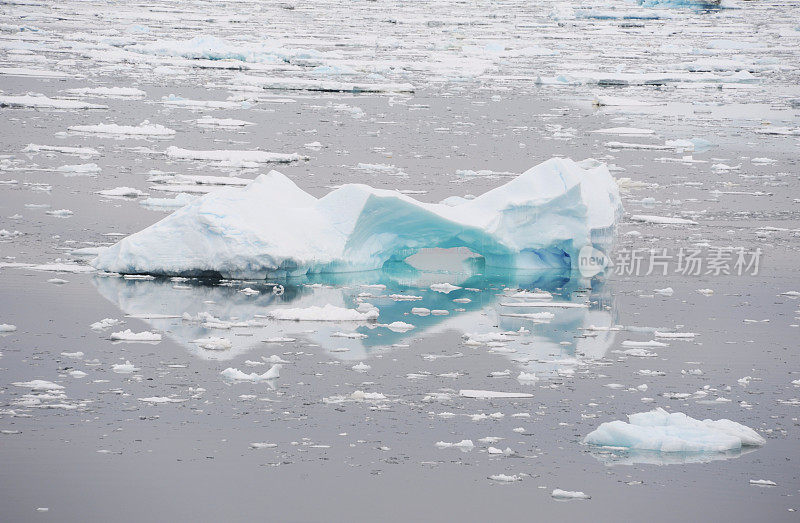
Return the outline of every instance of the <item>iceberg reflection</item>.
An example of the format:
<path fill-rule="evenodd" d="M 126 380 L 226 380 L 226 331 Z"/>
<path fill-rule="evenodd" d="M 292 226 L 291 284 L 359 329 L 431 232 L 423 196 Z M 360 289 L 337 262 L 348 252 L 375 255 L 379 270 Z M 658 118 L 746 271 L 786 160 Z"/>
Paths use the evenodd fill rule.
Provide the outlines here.
<path fill-rule="evenodd" d="M 287 281 L 279 285 L 260 281 L 181 279 L 162 278 L 150 280 L 97 276 L 93 279 L 99 293 L 120 308 L 128 317 L 140 319 L 186 348 L 191 355 L 208 360 L 229 360 L 253 351 L 252 359 L 301 349 L 297 341 L 310 342 L 340 360 L 363 360 L 372 353 L 407 344 L 410 338 L 455 331 L 464 337 L 456 347 L 446 347 L 447 351 L 485 350 L 506 354 L 523 372 L 568 373 L 588 359 L 602 358 L 614 340 L 614 316 L 609 293 L 601 281 L 581 278 L 575 273 L 551 270 L 532 272 L 482 269 L 458 273 L 420 271 L 402 262 L 378 271 L 317 275 Z M 347 309 L 374 306 L 380 311 L 377 321 L 287 321 L 269 317 L 280 309 L 305 309 L 327 305 Z M 474 336 L 488 334 L 501 340 L 476 343 Z M 530 295 L 538 299 L 531 307 Z"/>
<path fill-rule="evenodd" d="M 753 447 L 743 447 L 743 448 L 721 452 L 663 452 L 643 450 L 621 449 L 597 449 L 590 452 L 592 456 L 606 466 L 629 465 L 674 465 L 701 464 L 737 458 L 758 449 Z"/>

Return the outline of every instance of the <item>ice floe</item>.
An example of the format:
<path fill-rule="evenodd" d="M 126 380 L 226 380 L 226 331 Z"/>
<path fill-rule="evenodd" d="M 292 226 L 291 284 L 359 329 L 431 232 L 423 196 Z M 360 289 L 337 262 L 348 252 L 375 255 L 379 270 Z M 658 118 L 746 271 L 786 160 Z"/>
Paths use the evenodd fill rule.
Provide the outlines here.
<path fill-rule="evenodd" d="M 168 137 L 176 135 L 176 131 L 159 124 L 152 124 L 147 119 L 135 126 L 128 125 L 110 124 L 81 125 L 71 126 L 67 130 L 79 133 L 114 136 L 151 137 Z"/>
<path fill-rule="evenodd" d="M 621 447 L 636 450 L 647 450 L 663 452 L 722 452 L 739 449 L 744 446 L 760 446 L 765 444 L 766 440 L 752 429 L 738 423 L 725 419 L 714 421 L 708 419 L 700 421 L 678 412 L 669 413 L 659 407 L 652 411 L 629 415 L 629 422 L 615 421 L 604 423 L 584 438 L 585 443 L 598 446 Z"/>
<path fill-rule="evenodd" d="M 523 398 L 530 398 L 534 396 L 530 393 L 514 392 L 507 392 L 483 390 L 472 390 L 464 389 L 459 391 L 459 395 L 466 398 L 485 399 L 500 399 Z"/>
<path fill-rule="evenodd" d="M 127 330 L 112 333 L 109 337 L 113 341 L 140 342 L 158 342 L 162 340 L 161 334 L 147 331 L 139 332 L 134 332 L 130 329 L 125 329 Z"/>
<path fill-rule="evenodd" d="M 561 500 L 587 500 L 592 498 L 588 495 L 581 491 L 568 491 L 560 489 L 554 489 L 551 493 L 551 497 Z"/>
<path fill-rule="evenodd" d="M 56 109 L 106 109 L 108 106 L 69 99 L 58 99 L 50 98 L 44 95 L 32 95 L 20 95 L 16 96 L 10 95 L 0 95 L 0 107 L 19 108 Z"/>
<path fill-rule="evenodd" d="M 307 158 L 297 153 L 280 153 L 252 150 L 192 150 L 182 149 L 175 146 L 171 146 L 164 152 L 168 158 L 208 161 L 225 162 L 235 165 L 245 163 L 287 163 L 299 161 Z"/>

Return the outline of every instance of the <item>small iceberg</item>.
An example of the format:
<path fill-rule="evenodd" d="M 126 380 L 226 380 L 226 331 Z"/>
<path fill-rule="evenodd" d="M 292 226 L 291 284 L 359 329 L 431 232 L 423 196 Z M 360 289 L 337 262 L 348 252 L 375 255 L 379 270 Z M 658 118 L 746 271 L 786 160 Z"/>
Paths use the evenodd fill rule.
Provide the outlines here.
<path fill-rule="evenodd" d="M 359 184 L 347 184 L 318 199 L 299 188 L 291 179 L 276 171 L 260 176 L 244 188 L 224 188 L 197 199 L 155 224 L 124 239 L 103 252 L 91 263 L 98 269 L 126 274 L 193 275 L 214 275 L 232 278 L 263 278 L 379 269 L 389 261 L 400 261 L 424 249 L 465 247 L 483 257 L 487 266 L 523 269 L 577 269 L 578 253 L 584 245 L 609 246 L 622 209 L 618 188 L 605 165 L 594 160 L 576 161 L 554 158 L 534 167 L 513 180 L 474 199 L 451 205 L 423 203 L 397 191 L 383 190 Z"/>
<path fill-rule="evenodd" d="M 655 451 L 665 453 L 696 453 L 705 452 L 718 453 L 739 450 L 743 447 L 763 446 L 767 441 L 751 428 L 727 419 L 699 421 L 682 413 L 669 413 L 660 407 L 651 411 L 629 415 L 629 422 L 619 421 L 605 422 L 585 437 L 584 442 L 591 445 L 646 451 Z"/>

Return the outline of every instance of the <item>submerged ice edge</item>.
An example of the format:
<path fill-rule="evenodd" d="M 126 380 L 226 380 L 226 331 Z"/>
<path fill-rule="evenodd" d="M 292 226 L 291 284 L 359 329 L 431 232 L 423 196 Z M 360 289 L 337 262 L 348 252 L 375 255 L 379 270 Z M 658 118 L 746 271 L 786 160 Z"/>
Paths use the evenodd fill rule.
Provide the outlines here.
<path fill-rule="evenodd" d="M 287 177 L 275 171 L 260 176 L 243 189 L 226 189 L 205 195 L 153 225 L 118 242 L 91 262 L 95 268 L 111 272 L 169 275 L 215 274 L 233 278 L 261 278 L 320 273 L 349 272 L 378 269 L 390 261 L 401 261 L 423 249 L 464 247 L 484 258 L 487 266 L 526 269 L 577 269 L 578 252 L 587 245 L 608 249 L 622 209 L 618 186 L 605 165 L 592 159 L 579 162 L 555 157 L 532 168 L 506 184 L 473 199 L 451 197 L 438 204 L 423 203 L 396 191 L 382 190 L 359 184 L 348 184 L 319 199 L 308 194 Z"/>

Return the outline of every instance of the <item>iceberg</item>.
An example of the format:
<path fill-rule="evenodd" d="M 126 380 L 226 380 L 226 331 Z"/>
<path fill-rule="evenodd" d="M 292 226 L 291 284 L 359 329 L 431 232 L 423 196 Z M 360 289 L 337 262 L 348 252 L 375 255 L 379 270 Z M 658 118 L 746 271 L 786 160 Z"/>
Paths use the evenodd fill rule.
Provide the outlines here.
<path fill-rule="evenodd" d="M 708 419 L 701 421 L 690 417 L 683 413 L 669 413 L 660 407 L 651 411 L 629 415 L 629 422 L 615 421 L 604 423 L 585 437 L 584 443 L 609 447 L 619 447 L 632 450 L 655 451 L 669 453 L 692 452 L 725 452 L 739 450 L 743 447 L 764 445 L 766 440 L 752 429 L 746 426 L 727 419 L 713 420 Z"/>
<path fill-rule="evenodd" d="M 94 268 L 118 273 L 241 278 L 264 278 L 380 269 L 387 262 L 399 262 L 423 249 L 464 247 L 483 257 L 487 266 L 535 270 L 547 268 L 576 269 L 579 250 L 589 244 L 609 248 L 622 208 L 618 188 L 605 165 L 594 160 L 577 161 L 555 158 L 535 166 L 508 183 L 471 200 L 452 205 L 423 203 L 397 191 L 376 189 L 362 184 L 347 184 L 318 199 L 299 188 L 292 180 L 275 170 L 258 177 L 244 188 L 223 188 L 195 200 L 155 224 L 121 240 L 91 261 Z"/>

